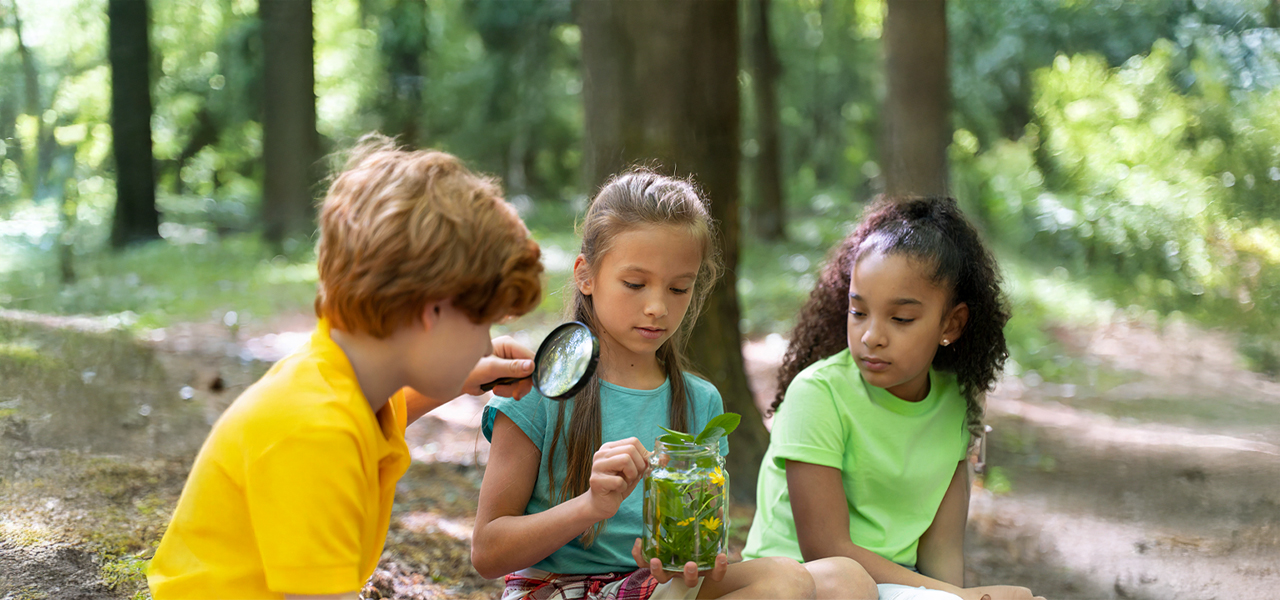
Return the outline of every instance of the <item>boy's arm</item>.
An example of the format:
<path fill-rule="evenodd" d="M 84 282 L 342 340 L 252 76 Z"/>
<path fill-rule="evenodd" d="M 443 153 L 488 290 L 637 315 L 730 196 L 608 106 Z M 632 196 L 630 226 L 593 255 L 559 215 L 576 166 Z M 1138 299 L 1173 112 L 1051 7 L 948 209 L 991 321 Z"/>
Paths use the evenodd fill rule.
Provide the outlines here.
<path fill-rule="evenodd" d="M 482 395 L 479 385 L 505 377 L 525 377 L 532 374 L 534 353 L 507 335 L 493 339 L 493 354 L 482 358 L 472 370 L 464 383 L 462 392 L 473 395 Z M 407 423 L 412 423 L 427 413 L 454 399 L 452 398 L 442 399 L 430 398 L 410 388 L 404 388 L 406 397 Z M 493 389 L 495 395 L 520 399 L 532 389 L 532 379 L 523 379 L 513 384 L 497 386 Z"/>
<path fill-rule="evenodd" d="M 858 562 L 877 583 L 891 583 L 947 591 L 968 598 L 959 587 L 914 572 L 853 543 L 849 536 L 848 502 L 844 491 L 841 471 L 836 468 L 789 460 L 785 463 L 788 487 L 800 550 L 805 561 L 837 556 L 845 556 Z"/>
<path fill-rule="evenodd" d="M 932 523 L 920 538 L 918 549 L 917 568 L 922 572 L 956 586 L 963 586 L 964 574 L 964 539 L 969 501 L 969 487 L 967 461 L 960 461 Z"/>

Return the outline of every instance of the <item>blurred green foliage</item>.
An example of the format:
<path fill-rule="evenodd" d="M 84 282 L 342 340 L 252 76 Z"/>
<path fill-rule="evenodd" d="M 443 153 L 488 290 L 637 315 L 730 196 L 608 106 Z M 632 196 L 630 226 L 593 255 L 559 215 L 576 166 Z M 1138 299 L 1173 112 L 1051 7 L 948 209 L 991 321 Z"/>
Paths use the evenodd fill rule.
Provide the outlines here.
<path fill-rule="evenodd" d="M 315 298 L 317 274 L 311 248 L 299 248 L 290 254 L 268 258 L 267 245 L 256 236 L 241 234 L 199 243 L 150 244 L 121 253 L 90 253 L 79 258 L 77 267 L 81 274 L 75 283 L 61 284 L 56 277 L 55 257 L 32 246 L 14 256 L 23 262 L 23 268 L 0 272 L 0 307 L 55 313 L 111 315 L 120 326 L 146 328 L 161 327 L 184 321 L 224 320 L 226 311 L 236 311 L 238 323 L 283 313 L 306 312 Z"/>
<path fill-rule="evenodd" d="M 1088 376 L 1086 367 L 1066 361 L 1046 324 L 1179 314 L 1242 332 L 1241 355 L 1258 371 L 1280 374 L 1280 110 L 1280 5 L 1264 0 L 1025 0 L 956 0 L 948 6 L 955 133 L 951 153 L 955 194 L 991 240 L 1004 266 L 1016 315 L 1008 330 L 1015 374 L 1032 370 L 1046 379 Z M 165 242 L 113 256 L 102 255 L 114 197 L 104 0 L 0 0 L 0 81 L 0 141 L 0 306 L 45 311 L 137 315 L 139 321 L 158 324 L 236 309 L 254 314 L 309 309 L 312 281 L 280 274 L 309 269 L 311 240 L 293 240 L 281 256 L 254 241 L 262 174 L 261 41 L 255 0 L 152 0 L 153 81 L 155 147 Z M 550 291 L 559 290 L 577 248 L 571 225 L 585 204 L 580 36 L 570 0 L 512 2 L 501 0 L 314 0 L 318 127 L 328 154 L 375 128 L 417 145 L 442 148 L 503 179 L 511 197 L 547 251 Z M 778 85 L 784 182 L 791 241 L 764 246 L 745 233 L 739 277 L 744 334 L 755 337 L 788 330 L 829 247 L 846 234 L 866 201 L 883 188 L 877 151 L 883 90 L 883 0 L 796 0 L 772 3 L 771 26 L 782 69 Z M 743 217 L 750 218 L 758 147 L 749 60 L 742 60 Z M 77 280 L 62 284 L 55 249 L 69 243 Z M 557 311 L 560 295 L 549 294 L 543 311 Z M 33 68 L 37 88 L 28 90 L 26 75 Z"/>
<path fill-rule="evenodd" d="M 1208 323 L 1274 336 L 1280 307 L 1280 147 L 1280 121 L 1274 108 L 1280 96 L 1276 89 L 1235 87 L 1221 75 L 1225 59 L 1210 50 L 1193 51 L 1167 40 L 1158 40 L 1147 55 L 1133 57 L 1120 67 L 1110 69 L 1098 55 L 1057 56 L 1052 66 L 1035 71 L 1034 118 L 1018 140 L 1000 140 L 985 152 L 972 153 L 972 144 L 953 145 L 958 187 L 983 218 L 997 242 L 1045 265 L 1055 265 L 1099 294 L 1121 305 L 1137 305 L 1167 314 L 1178 310 Z M 1271 51 L 1280 51 L 1280 38 L 1268 42 Z M 957 141 L 969 133 L 959 129 Z"/>

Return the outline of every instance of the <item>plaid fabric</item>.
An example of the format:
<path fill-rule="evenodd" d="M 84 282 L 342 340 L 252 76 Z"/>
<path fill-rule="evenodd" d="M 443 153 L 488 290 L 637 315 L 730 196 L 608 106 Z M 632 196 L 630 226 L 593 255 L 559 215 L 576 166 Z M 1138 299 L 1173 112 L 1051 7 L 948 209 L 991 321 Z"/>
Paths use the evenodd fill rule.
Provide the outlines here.
<path fill-rule="evenodd" d="M 630 573 L 594 575 L 564 575 L 525 571 L 507 575 L 505 579 L 506 586 L 501 600 L 648 600 L 659 585 L 647 569 L 640 569 Z"/>

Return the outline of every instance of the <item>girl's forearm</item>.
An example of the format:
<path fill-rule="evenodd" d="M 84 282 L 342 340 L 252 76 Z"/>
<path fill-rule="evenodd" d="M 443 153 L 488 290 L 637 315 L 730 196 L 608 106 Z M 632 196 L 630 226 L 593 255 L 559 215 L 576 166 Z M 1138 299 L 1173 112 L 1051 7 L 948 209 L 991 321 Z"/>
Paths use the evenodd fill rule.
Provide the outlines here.
<path fill-rule="evenodd" d="M 939 580 L 963 587 L 964 575 L 964 558 L 962 548 L 955 552 L 940 556 L 928 556 L 921 552 L 918 557 L 916 567 L 921 573 L 926 573 Z"/>
<path fill-rule="evenodd" d="M 944 591 L 959 595 L 962 588 L 927 576 L 909 569 L 882 557 L 878 554 L 848 541 L 832 549 L 823 556 L 845 556 L 858 562 L 867 572 L 877 584 L 896 584 Z M 805 556 L 806 560 L 811 560 L 810 556 Z"/>
<path fill-rule="evenodd" d="M 477 528 L 472 543 L 472 559 L 474 567 L 483 577 L 492 579 L 530 567 L 547 557 L 585 532 L 599 520 L 593 516 L 588 505 L 589 499 L 584 494 L 539 513 L 516 516 L 504 516 L 496 518 Z"/>

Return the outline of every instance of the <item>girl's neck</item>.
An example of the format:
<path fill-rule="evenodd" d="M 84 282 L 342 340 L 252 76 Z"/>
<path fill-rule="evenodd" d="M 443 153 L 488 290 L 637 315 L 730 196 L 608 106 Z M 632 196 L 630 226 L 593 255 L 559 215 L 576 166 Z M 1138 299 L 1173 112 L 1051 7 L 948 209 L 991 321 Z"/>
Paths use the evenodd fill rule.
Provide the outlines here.
<path fill-rule="evenodd" d="M 928 395 L 931 390 L 931 379 L 927 370 L 921 376 L 888 389 L 888 391 L 898 398 L 908 402 L 919 402 L 924 400 Z"/>
<path fill-rule="evenodd" d="M 613 351 L 611 344 L 604 343 L 602 349 L 599 370 L 601 380 L 624 388 L 646 390 L 659 388 L 666 380 L 666 374 L 658 362 L 655 354 L 639 355 L 633 353 Z"/>

